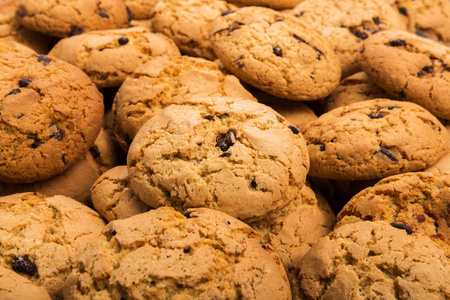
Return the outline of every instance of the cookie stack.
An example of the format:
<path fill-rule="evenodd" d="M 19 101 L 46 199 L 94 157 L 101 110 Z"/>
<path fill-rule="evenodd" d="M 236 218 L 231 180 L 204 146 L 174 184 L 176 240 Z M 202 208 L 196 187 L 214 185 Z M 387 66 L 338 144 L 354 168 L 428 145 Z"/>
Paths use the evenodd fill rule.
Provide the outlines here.
<path fill-rule="evenodd" d="M 340 0 L 232 0 L 120 0 L 70 1 L 4 0 L 0 8 L 0 197 L 0 297 L 7 299 L 242 299 L 382 299 L 450 298 L 449 160 L 450 74 L 449 26 L 450 4 L 444 0 Z"/>

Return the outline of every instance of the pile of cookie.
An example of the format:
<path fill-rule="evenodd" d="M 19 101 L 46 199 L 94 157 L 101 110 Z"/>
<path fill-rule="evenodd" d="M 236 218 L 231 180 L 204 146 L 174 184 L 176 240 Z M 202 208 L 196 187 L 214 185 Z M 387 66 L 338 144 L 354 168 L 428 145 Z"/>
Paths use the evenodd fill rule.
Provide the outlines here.
<path fill-rule="evenodd" d="M 450 299 L 450 146 L 449 141 L 450 93 L 450 3 L 446 0 L 230 0 L 116 0 L 66 1 L 0 0 L 0 299 L 382 299 Z"/>

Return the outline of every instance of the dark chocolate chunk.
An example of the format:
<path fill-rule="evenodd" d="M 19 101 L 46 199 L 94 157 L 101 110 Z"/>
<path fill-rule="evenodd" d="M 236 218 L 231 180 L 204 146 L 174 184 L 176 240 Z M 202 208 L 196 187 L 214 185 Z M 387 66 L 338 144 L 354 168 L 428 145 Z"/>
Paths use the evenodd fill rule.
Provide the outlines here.
<path fill-rule="evenodd" d="M 404 223 L 396 222 L 394 222 L 390 224 L 392 226 L 396 228 L 406 230 L 407 234 L 411 235 L 413 231 L 411 227 Z"/>
<path fill-rule="evenodd" d="M 109 229 L 109 233 L 113 236 L 117 234 L 117 233 L 114 229 L 110 228 L 112 229 Z"/>
<path fill-rule="evenodd" d="M 50 127 L 55 126 L 56 128 L 55 132 L 49 137 L 54 138 L 55 138 L 60 141 L 62 140 L 64 135 L 62 129 L 58 127 L 55 123 L 52 122 L 50 125 Z"/>
<path fill-rule="evenodd" d="M 76 26 L 72 26 L 70 31 L 69 36 L 73 36 L 82 34 L 84 30 L 83 29 L 82 27 L 75 25 Z"/>
<path fill-rule="evenodd" d="M 233 10 L 226 10 L 222 12 L 221 15 L 222 16 L 226 16 L 227 15 L 236 12 Z"/>
<path fill-rule="evenodd" d="M 298 36 L 294 34 L 293 37 L 297 40 L 302 43 L 304 43 L 308 44 L 305 40 Z"/>
<path fill-rule="evenodd" d="M 435 74 L 434 66 L 425 66 L 424 68 L 417 73 L 418 78 L 419 77 L 423 76 L 427 74 L 431 74 L 433 77 Z"/>
<path fill-rule="evenodd" d="M 299 133 L 299 130 L 293 125 L 289 125 L 288 128 L 296 135 L 300 134 Z"/>
<path fill-rule="evenodd" d="M 21 93 L 21 90 L 19 89 L 14 89 L 5 96 L 8 96 L 13 95 Z"/>
<path fill-rule="evenodd" d="M 28 136 L 28 139 L 32 139 L 33 141 L 33 143 L 31 145 L 32 148 L 37 148 L 40 144 L 41 143 L 39 139 L 35 136 Z"/>
<path fill-rule="evenodd" d="M 23 18 L 23 17 L 27 16 L 28 13 L 26 7 L 22 5 L 20 5 L 16 11 L 16 16 Z"/>
<path fill-rule="evenodd" d="M 243 25 L 245 24 L 236 21 L 234 22 L 227 28 L 229 32 L 230 33 L 240 28 L 242 24 Z"/>
<path fill-rule="evenodd" d="M 19 87 L 26 87 L 30 84 L 32 80 L 28 78 L 21 78 L 19 81 Z"/>
<path fill-rule="evenodd" d="M 350 32 L 357 37 L 361 39 L 363 39 L 363 40 L 368 38 L 368 35 L 364 32 L 360 31 L 354 27 L 349 27 Z"/>
<path fill-rule="evenodd" d="M 426 221 L 426 217 L 422 214 L 420 214 L 416 216 L 416 221 L 417 219 L 418 223 L 422 223 Z"/>
<path fill-rule="evenodd" d="M 234 144 L 236 140 L 236 131 L 233 129 L 229 129 L 226 134 L 225 142 L 230 146 L 234 145 Z"/>
<path fill-rule="evenodd" d="M 214 116 L 210 115 L 206 115 L 206 116 L 201 117 L 205 119 L 207 120 L 214 121 L 215 121 Z"/>
<path fill-rule="evenodd" d="M 131 10 L 127 7 L 126 6 L 127 16 L 128 22 L 131 22 L 132 18 L 132 15 Z"/>
<path fill-rule="evenodd" d="M 378 151 L 390 159 L 391 161 L 398 162 L 398 160 L 395 156 L 389 149 L 385 148 L 382 148 Z"/>
<path fill-rule="evenodd" d="M 41 54 L 43 55 L 39 55 L 38 58 L 38 62 L 43 62 L 43 65 L 46 66 L 52 61 L 51 58 L 48 57 L 48 56 Z"/>
<path fill-rule="evenodd" d="M 408 16 L 408 13 L 407 8 L 403 7 L 399 7 L 399 9 L 398 9 L 401 14 L 405 16 Z"/>
<path fill-rule="evenodd" d="M 373 221 L 373 216 L 369 215 L 366 215 L 364 218 L 364 220 L 369 221 Z"/>
<path fill-rule="evenodd" d="M 27 255 L 23 255 L 25 256 L 19 256 L 14 259 L 12 263 L 12 268 L 15 272 L 22 273 L 32 276 L 37 272 L 37 268 L 35 264 L 31 261 Z"/>
<path fill-rule="evenodd" d="M 240 56 L 238 60 L 236 62 L 239 68 L 243 68 L 245 66 L 243 60 L 244 60 L 244 56 Z"/>
<path fill-rule="evenodd" d="M 229 147 L 227 146 L 225 142 L 226 136 L 225 134 L 221 134 L 221 135 L 217 137 L 215 147 L 219 147 L 222 151 L 224 151 L 228 150 Z"/>
<path fill-rule="evenodd" d="M 23 113 L 21 114 L 17 117 L 17 119 L 21 119 L 24 115 Z"/>
<path fill-rule="evenodd" d="M 198 142 L 197 145 L 199 146 L 203 145 L 203 142 Z"/>
<path fill-rule="evenodd" d="M 188 246 L 186 246 L 185 248 L 184 246 L 183 252 L 185 253 L 189 253 L 191 250 L 192 249 Z"/>
<path fill-rule="evenodd" d="M 324 150 L 325 152 L 325 145 L 321 143 L 316 143 L 315 145 L 319 146 L 319 151 L 323 152 Z"/>
<path fill-rule="evenodd" d="M 261 247 L 266 250 L 267 248 L 265 244 L 261 242 L 260 243 Z"/>
<path fill-rule="evenodd" d="M 118 39 L 118 43 L 121 45 L 124 45 L 128 43 L 129 41 L 129 39 L 127 37 L 123 36 Z"/>
<path fill-rule="evenodd" d="M 227 220 L 227 224 L 230 225 L 231 223 L 231 222 Z"/>
<path fill-rule="evenodd" d="M 254 190 L 255 189 L 257 188 L 257 184 L 255 180 L 253 179 L 251 182 L 251 186 Z"/>
<path fill-rule="evenodd" d="M 398 39 L 394 39 L 396 40 L 393 40 L 388 44 L 393 47 L 406 46 L 406 42 L 404 40 Z"/>
<path fill-rule="evenodd" d="M 376 113 L 372 112 L 369 115 L 368 113 L 369 118 L 374 119 L 379 119 L 384 117 L 384 115 L 380 113 Z"/>
<path fill-rule="evenodd" d="M 99 51 L 101 52 L 107 48 L 100 48 Z"/>
<path fill-rule="evenodd" d="M 230 157 L 231 156 L 231 152 L 225 152 L 220 155 L 218 156 L 221 157 Z"/>
<path fill-rule="evenodd" d="M 96 145 L 92 145 L 89 149 L 89 151 L 93 156 L 94 158 L 98 158 L 101 154 L 100 150 L 99 149 Z"/>
<path fill-rule="evenodd" d="M 273 47 L 273 53 L 277 56 L 281 57 L 282 55 L 282 50 L 281 48 L 277 46 L 278 47 Z"/>
<path fill-rule="evenodd" d="M 109 15 L 105 12 L 101 11 L 97 13 L 99 14 L 98 15 L 103 18 L 109 19 Z"/>
<path fill-rule="evenodd" d="M 379 18 L 380 17 L 376 17 L 372 18 L 373 22 L 378 26 L 382 23 L 381 22 Z"/>

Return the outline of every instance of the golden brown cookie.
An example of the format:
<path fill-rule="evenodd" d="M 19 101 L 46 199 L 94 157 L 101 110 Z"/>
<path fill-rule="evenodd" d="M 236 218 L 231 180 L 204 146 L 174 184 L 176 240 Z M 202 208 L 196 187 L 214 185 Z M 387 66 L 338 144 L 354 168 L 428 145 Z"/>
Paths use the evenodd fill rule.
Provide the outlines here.
<path fill-rule="evenodd" d="M 63 172 L 80 159 L 82 155 L 86 153 L 97 137 L 101 127 L 104 107 L 103 98 L 91 81 L 81 70 L 54 57 L 43 55 L 8 52 L 0 54 L 0 105 L 1 109 L 0 122 L 0 147 L 2 151 L 0 157 L 0 182 L 29 183 L 47 179 Z"/>
<path fill-rule="evenodd" d="M 34 285 L 31 281 L 24 277 L 9 269 L 4 267 L 0 267 L 0 299 L 5 300 L 28 300 L 32 299 L 41 300 L 49 300 L 51 299 L 47 292 L 44 288 Z"/>
<path fill-rule="evenodd" d="M 283 267 L 278 257 L 271 247 L 262 243 L 259 234 L 242 222 L 220 212 L 204 208 L 189 211 L 184 215 L 169 208 L 161 208 L 126 219 L 111 222 L 102 230 L 108 241 L 90 244 L 80 256 L 76 267 L 66 282 L 64 293 L 65 299 L 174 299 L 275 299 L 280 300 L 291 299 L 289 284 Z"/>

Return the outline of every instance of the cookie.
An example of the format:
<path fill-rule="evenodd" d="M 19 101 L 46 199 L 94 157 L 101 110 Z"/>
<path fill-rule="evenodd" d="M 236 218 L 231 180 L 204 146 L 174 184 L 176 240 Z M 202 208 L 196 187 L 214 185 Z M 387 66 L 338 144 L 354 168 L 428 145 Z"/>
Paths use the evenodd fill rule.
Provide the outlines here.
<path fill-rule="evenodd" d="M 31 192 L 38 192 L 48 196 L 63 195 L 83 203 L 89 203 L 90 199 L 90 189 L 99 176 L 117 164 L 117 159 L 113 142 L 110 136 L 102 129 L 99 135 L 87 153 L 77 162 L 67 170 L 61 174 L 46 180 L 27 184 L 22 184 L 0 183 L 0 196 L 4 196 L 16 193 Z"/>
<path fill-rule="evenodd" d="M 219 0 L 165 0 L 157 2 L 151 13 L 152 28 L 155 32 L 159 32 L 174 40 L 182 53 L 191 56 L 204 58 L 213 61 L 216 57 L 209 41 L 210 35 L 209 30 L 212 22 L 222 14 L 226 14 L 237 9 L 234 5 L 229 4 L 225 1 Z"/>
<path fill-rule="evenodd" d="M 396 174 L 419 170 L 430 166 L 445 154 L 448 134 L 443 125 L 431 114 L 426 110 L 418 105 L 408 102 L 383 99 L 376 99 L 356 103 L 343 107 L 337 108 L 321 116 L 304 129 L 304 136 L 307 141 L 311 164 L 309 175 L 333 179 L 346 180 L 365 180 L 381 178 Z"/>
<path fill-rule="evenodd" d="M 363 72 L 358 72 L 342 80 L 337 88 L 325 100 L 324 111 L 327 112 L 335 108 L 345 106 L 353 103 L 380 98 L 390 99 L 394 100 L 389 94 L 379 87 Z"/>
<path fill-rule="evenodd" d="M 342 77 L 344 78 L 361 70 L 358 63 L 358 54 L 363 45 L 363 41 L 378 31 L 389 30 L 406 30 L 406 27 L 398 13 L 384 1 L 374 0 L 326 0 L 322 1 L 310 0 L 306 0 L 301 3 L 290 12 L 306 25 L 319 31 L 327 42 L 329 42 L 333 49 L 340 59 L 342 71 Z"/>
<path fill-rule="evenodd" d="M 116 95 L 113 105 L 114 132 L 122 148 L 127 149 L 136 134 L 146 121 L 170 104 L 183 104 L 191 97 L 228 96 L 255 100 L 251 94 L 244 89 L 237 78 L 231 75 L 223 75 L 217 66 L 213 63 L 204 59 L 185 56 L 179 57 L 159 57 L 136 69 L 136 71 L 125 80 Z"/>
<path fill-rule="evenodd" d="M 245 7 L 217 18 L 211 25 L 211 43 L 215 52 L 226 68 L 242 80 L 263 91 L 278 97 L 294 100 L 314 100 L 326 96 L 332 92 L 338 84 L 341 76 L 339 60 L 328 43 L 324 41 L 320 34 L 302 23 L 293 16 L 262 7 Z"/>
<path fill-rule="evenodd" d="M 87 76 L 79 69 L 54 57 L 43 55 L 7 52 L 0 55 L 0 80 L 2 84 L 0 88 L 0 103 L 1 107 L 0 124 L 0 147 L 2 151 L 0 157 L 0 182 L 25 183 L 34 182 L 47 179 L 60 174 L 80 159 L 94 142 L 100 130 L 103 116 L 103 98 Z"/>
<path fill-rule="evenodd" d="M 447 146 L 446 147 L 447 151 L 445 155 L 440 158 L 436 163 L 425 169 L 424 170 L 424 171 L 433 172 L 450 173 L 450 138 L 447 142 Z M 449 134 L 450 136 L 450 124 L 447 122 L 444 123 L 445 128 Z"/>
<path fill-rule="evenodd" d="M 229 2 L 232 2 L 236 4 L 248 6 L 262 6 L 271 8 L 276 9 L 287 9 L 292 8 L 305 0 L 233 0 Z"/>
<path fill-rule="evenodd" d="M 238 100 L 227 97 L 196 98 L 183 105 L 171 105 L 150 119 L 140 130 L 133 141 L 128 152 L 127 163 L 131 187 L 139 195 L 140 199 L 152 207 L 171 206 L 180 211 L 195 207 L 206 207 L 216 209 L 243 220 L 252 221 L 262 218 L 267 214 L 283 207 L 296 198 L 305 181 L 306 174 L 309 168 L 309 162 L 304 138 L 294 126 L 290 124 L 280 115 L 268 107 L 250 100 Z"/>
<path fill-rule="evenodd" d="M 78 67 L 84 71 L 99 88 L 113 87 L 118 88 L 129 74 L 134 72 L 136 68 L 150 60 L 156 56 L 179 56 L 180 52 L 174 43 L 166 37 L 160 34 L 151 33 L 148 29 L 141 27 L 135 27 L 131 28 L 111 30 L 97 31 L 79 35 L 64 39 L 57 43 L 49 54 L 57 57 Z"/>
<path fill-rule="evenodd" d="M 4 38 L 0 38 L 0 53 L 9 52 L 16 52 L 28 54 L 35 54 L 36 52 L 32 49 L 22 44 L 10 39 Z"/>
<path fill-rule="evenodd" d="M 208 209 L 190 210 L 184 215 L 169 208 L 161 208 L 126 219 L 113 221 L 106 226 L 103 232 L 109 241 L 93 243 L 80 255 L 77 266 L 67 280 L 64 292 L 65 299 L 97 299 L 101 298 L 116 299 L 126 298 L 148 299 L 291 299 L 289 284 L 281 262 L 271 247 L 262 243 L 259 235 L 247 225 L 223 213 Z"/>
<path fill-rule="evenodd" d="M 353 197 L 340 212 L 337 217 L 337 221 L 336 228 L 345 224 L 366 220 L 373 221 L 379 220 L 404 224 L 415 233 L 420 233 L 428 236 L 446 250 L 447 255 L 450 255 L 450 228 L 449 224 L 450 210 L 450 175 L 428 172 L 419 172 L 415 173 L 406 173 L 385 178 L 373 186 L 363 190 Z"/>
<path fill-rule="evenodd" d="M 409 234 L 403 229 L 381 222 L 359 222 L 352 224 L 348 224 L 336 229 L 332 233 L 318 241 L 305 255 L 300 265 L 297 280 L 291 283 L 293 294 L 293 299 L 398 299 L 402 300 L 411 299 L 450 299 L 450 262 L 443 252 L 429 237 L 418 234 Z"/>
<path fill-rule="evenodd" d="M 450 104 L 447 100 L 450 96 L 450 48 L 407 32 L 397 31 L 381 32 L 366 40 L 362 51 L 359 57 L 359 61 L 362 68 L 375 83 L 393 96 L 399 99 L 416 103 L 422 106 L 438 117 L 445 119 L 450 119 Z"/>
<path fill-rule="evenodd" d="M 62 299 L 62 286 L 66 278 L 70 273 L 76 258 L 89 243 L 103 238 L 101 232 L 105 224 L 98 214 L 94 211 L 74 200 L 63 196 L 48 197 L 37 193 L 23 193 L 0 197 L 0 265 L 16 272 L 26 277 L 34 283 L 45 288 L 53 299 Z"/>
<path fill-rule="evenodd" d="M 124 0 L 125 5 L 126 5 L 130 12 L 133 20 L 129 23 L 131 23 L 136 20 L 145 20 L 150 19 L 152 10 L 155 5 L 159 0 Z"/>
<path fill-rule="evenodd" d="M 106 172 L 96 180 L 91 189 L 91 197 L 94 208 L 109 222 L 120 219 L 124 219 L 142 213 L 146 212 L 151 209 L 148 205 L 141 201 L 134 191 L 130 187 L 127 168 L 126 166 L 118 166 L 111 169 Z"/>
<path fill-rule="evenodd" d="M 122 0 L 103 0 L 87 1 L 77 0 L 73 1 L 67 0 L 58 1 L 54 0 L 48 1 L 44 4 L 38 0 L 19 0 L 19 6 L 16 12 L 17 19 L 25 28 L 48 35 L 61 38 L 95 30 L 99 30 L 119 28 L 124 28 L 129 26 L 129 22 L 127 10 L 125 4 Z"/>
<path fill-rule="evenodd" d="M 271 213 L 263 219 L 249 224 L 252 228 L 261 234 L 264 243 L 271 245 L 278 254 L 288 274 L 299 263 L 303 256 L 317 240 L 327 235 L 332 231 L 335 221 L 335 216 L 325 198 L 318 192 L 314 192 L 309 186 L 304 185 L 297 198 L 284 208 L 275 212 Z"/>
<path fill-rule="evenodd" d="M 27 300 L 31 299 L 44 300 L 49 300 L 51 299 L 47 292 L 44 288 L 34 285 L 31 281 L 11 270 L 0 266 L 0 298 L 4 300 Z"/>

